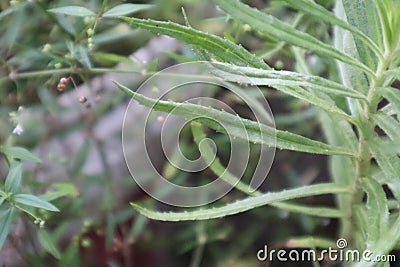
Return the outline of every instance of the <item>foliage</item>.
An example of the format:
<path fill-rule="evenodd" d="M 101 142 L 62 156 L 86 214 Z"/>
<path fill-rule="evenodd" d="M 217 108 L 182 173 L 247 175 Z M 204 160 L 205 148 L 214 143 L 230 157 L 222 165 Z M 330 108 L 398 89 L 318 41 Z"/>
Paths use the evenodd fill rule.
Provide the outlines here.
<path fill-rule="evenodd" d="M 0 61 L 1 142 L 0 151 L 6 172 L 0 192 L 0 249 L 12 234 L 12 227 L 28 221 L 39 225 L 34 232 L 42 248 L 56 259 L 59 266 L 80 266 L 79 251 L 95 248 L 93 235 L 104 238 L 105 249 L 110 250 L 111 246 L 127 248 L 137 240 L 146 247 L 168 247 L 168 251 L 175 251 L 168 236 L 159 242 L 152 241 L 157 232 L 147 224 L 147 218 L 164 221 L 179 221 L 179 235 L 174 241 L 183 241 L 181 249 L 185 261 L 187 251 L 192 251 L 191 266 L 214 266 L 236 261 L 236 266 L 259 266 L 253 261 L 259 236 L 267 223 L 276 224 L 276 245 L 290 238 L 285 247 L 315 248 L 331 246 L 339 238 L 347 239 L 350 249 L 369 250 L 375 255 L 388 255 L 400 248 L 400 180 L 399 137 L 400 95 L 397 82 L 400 76 L 400 5 L 395 0 L 345 0 L 327 1 L 295 0 L 269 1 L 266 9 L 251 7 L 250 3 L 260 4 L 259 1 L 213 0 L 203 4 L 192 1 L 154 1 L 154 5 L 93 0 L 70 3 L 63 1 L 0 1 Z M 92 133 L 93 122 L 104 116 L 109 109 L 125 100 L 122 93 L 113 95 L 91 112 L 91 118 L 55 133 L 47 123 L 23 120 L 21 105 L 47 113 L 57 120 L 65 114 L 65 108 L 55 100 L 73 86 L 82 104 L 88 100 L 77 89 L 78 84 L 88 84 L 95 75 L 116 72 L 146 76 L 157 70 L 157 61 L 141 65 L 132 62 L 127 55 L 143 45 L 152 36 L 136 28 L 175 38 L 189 45 L 193 50 L 184 48 L 181 54 L 169 54 L 169 58 L 179 61 L 209 61 L 212 72 L 230 82 L 260 86 L 267 99 L 280 107 L 275 117 L 278 130 L 250 119 L 244 115 L 240 117 L 196 103 L 182 103 L 177 100 L 161 101 L 139 94 L 117 79 L 115 83 L 125 94 L 146 107 L 194 120 L 185 136 L 192 141 L 183 148 L 194 156 L 193 144 L 204 150 L 199 154 L 211 165 L 200 176 L 205 180 L 214 174 L 238 189 L 209 207 L 191 210 L 157 211 L 156 203 L 149 198 L 137 197 L 131 206 L 118 206 L 117 192 L 112 191 L 112 176 L 107 161 L 107 151 L 102 140 L 85 140 L 76 157 L 65 164 L 69 180 L 65 182 L 45 182 L 37 180 L 31 165 L 38 166 L 46 159 L 31 152 L 53 133 L 58 138 L 75 130 Z M 222 153 L 213 159 L 212 147 L 199 145 L 206 137 L 225 144 L 222 136 L 229 132 L 253 144 L 276 145 L 282 158 L 287 151 L 291 162 L 285 170 L 288 189 L 283 189 L 279 180 L 269 188 L 251 192 L 245 176 L 243 181 L 224 168 L 229 153 Z M 320 171 L 329 178 L 312 183 L 301 181 L 292 162 L 308 158 L 309 154 L 326 155 L 329 172 Z M 83 206 L 89 188 L 102 184 L 101 213 L 94 223 Z M 105 174 L 91 177 L 82 171 L 93 147 L 98 149 Z M 339 219 L 340 228 L 336 237 L 316 230 L 317 219 Z M 84 220 L 65 248 L 59 245 L 70 223 L 78 217 Z M 21 252 L 33 266 L 44 266 L 50 260 L 27 249 Z M 166 163 L 162 170 L 168 178 L 178 180 L 188 178 Z M 334 195 L 336 206 L 307 201 L 324 199 L 319 195 Z M 215 96 L 240 107 L 240 103 L 219 91 Z M 176 19 L 181 5 L 188 11 L 178 23 L 165 20 Z M 371 262 L 346 262 L 350 266 L 376 266 Z M 234 221 L 235 216 L 247 216 L 245 227 Z M 118 70 L 114 68 L 117 63 L 125 63 L 133 68 Z M 212 13 L 213 18 L 199 17 L 200 9 Z M 285 221 L 276 215 L 290 213 L 290 220 Z M 229 126 L 227 130 L 202 115 Z M 243 125 L 246 131 L 246 136 L 235 130 Z M 195 20 L 197 30 L 189 24 L 189 20 Z M 300 223 L 300 229 L 286 228 Z M 235 245 L 220 245 L 227 240 Z M 145 15 L 157 19 L 139 19 Z M 273 210 L 258 207 L 272 205 Z M 321 166 L 325 158 L 317 158 Z M 271 181 L 280 176 L 272 174 Z M 60 92 L 48 90 L 56 87 Z M 390 266 L 381 262 L 377 266 Z M 248 172 L 255 168 L 250 164 Z"/>

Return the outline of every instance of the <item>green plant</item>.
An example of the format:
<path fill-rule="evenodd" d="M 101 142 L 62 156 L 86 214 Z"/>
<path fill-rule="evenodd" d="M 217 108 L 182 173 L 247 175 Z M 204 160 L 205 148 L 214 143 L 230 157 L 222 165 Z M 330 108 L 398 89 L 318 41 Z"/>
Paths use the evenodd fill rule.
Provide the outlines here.
<path fill-rule="evenodd" d="M 43 247 L 50 253 L 59 258 L 60 254 L 54 245 L 52 239 L 44 228 L 45 223 L 43 216 L 48 217 L 50 216 L 43 211 L 45 210 L 55 212 L 60 210 L 48 201 L 55 198 L 49 198 L 44 195 L 38 197 L 25 190 L 23 180 L 23 166 L 22 161 L 26 160 L 38 163 L 42 161 L 39 158 L 26 149 L 18 146 L 14 146 L 15 140 L 14 135 L 21 135 L 23 132 L 23 127 L 19 121 L 17 113 L 12 113 L 10 117 L 15 121 L 16 125 L 13 131 L 9 136 L 5 144 L 0 147 L 0 151 L 7 160 L 9 167 L 8 173 L 4 183 L 4 188 L 0 189 L 0 248 L 1 250 L 11 229 L 14 219 L 17 215 L 22 216 L 24 213 L 34 219 L 34 223 L 39 225 L 38 237 Z M 37 209 L 40 209 L 41 213 L 38 214 Z M 61 191 L 60 197 L 64 195 Z"/>
<path fill-rule="evenodd" d="M 280 149 L 329 155 L 330 183 L 310 185 L 278 192 L 257 192 L 252 196 L 224 206 L 181 212 L 160 212 L 147 209 L 137 204 L 132 204 L 140 213 L 152 219 L 168 221 L 199 220 L 224 217 L 268 204 L 290 211 L 306 214 L 340 219 L 341 229 L 337 236 L 348 240 L 351 249 L 370 250 L 376 255 L 386 255 L 398 248 L 400 237 L 400 215 L 398 211 L 400 196 L 399 122 L 400 108 L 400 92 L 392 86 L 400 74 L 400 6 L 397 1 L 385 0 L 381 1 L 367 0 L 363 1 L 337 0 L 333 13 L 311 0 L 284 0 L 290 7 L 334 26 L 334 37 L 323 42 L 307 33 L 308 28 L 298 29 L 272 16 L 235 0 L 211 0 L 233 20 L 245 25 L 258 36 L 275 43 L 277 51 L 290 44 L 289 52 L 295 61 L 295 71 L 274 70 L 259 57 L 233 42 L 229 35 L 223 38 L 194 29 L 188 23 L 184 26 L 171 22 L 122 17 L 123 21 L 158 34 L 165 34 L 193 45 L 200 59 L 210 61 L 211 67 L 223 73 L 222 77 L 228 81 L 263 86 L 270 86 L 283 93 L 318 107 L 318 116 L 326 143 L 281 130 L 276 130 L 276 146 Z M 233 128 L 244 125 L 249 135 L 235 137 L 244 138 L 253 143 L 272 144 L 273 133 L 271 127 L 196 104 L 155 100 L 136 93 L 124 86 L 116 83 L 121 89 L 140 103 L 159 111 L 170 112 L 188 119 L 192 119 L 219 132 L 225 132 L 219 125 L 197 116 L 205 116 Z M 285 201 L 322 194 L 335 194 L 337 208 L 307 206 Z M 315 71 L 308 66 L 307 58 L 310 52 L 319 56 L 324 69 Z M 204 137 L 198 124 L 193 124 L 192 129 L 197 144 Z M 218 159 L 209 166 L 218 176 L 224 169 Z M 388 263 L 361 262 L 353 266 L 388 266 Z M 236 183 L 239 190 L 249 193 L 245 184 Z M 206 149 L 202 157 L 210 157 Z M 326 242 L 312 245 L 324 247 Z"/>

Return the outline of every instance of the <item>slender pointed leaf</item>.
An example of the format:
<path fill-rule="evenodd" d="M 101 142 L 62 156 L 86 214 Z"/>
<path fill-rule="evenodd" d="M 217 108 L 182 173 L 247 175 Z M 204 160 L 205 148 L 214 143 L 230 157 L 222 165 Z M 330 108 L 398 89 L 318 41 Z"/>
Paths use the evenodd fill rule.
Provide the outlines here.
<path fill-rule="evenodd" d="M 21 162 L 17 161 L 13 161 L 10 166 L 9 172 L 6 178 L 5 185 L 5 191 L 9 193 L 15 193 L 19 191 L 20 189 L 22 177 L 22 166 Z"/>
<path fill-rule="evenodd" d="M 15 208 L 11 207 L 7 209 L 7 210 L 4 214 L 0 219 L 0 250 L 1 250 L 5 242 L 11 228 L 15 212 Z"/>
<path fill-rule="evenodd" d="M 114 7 L 107 11 L 103 14 L 103 17 L 115 17 L 128 15 L 133 13 L 148 9 L 152 7 L 153 7 L 153 5 L 147 4 L 136 4 L 128 3 L 126 4 L 121 4 Z"/>
<path fill-rule="evenodd" d="M 370 29 L 367 10 L 366 9 L 365 0 L 342 0 L 343 5 L 346 15 L 347 21 L 352 25 L 356 27 L 362 31 L 366 36 L 371 36 L 371 31 Z M 358 36 L 354 38 L 356 44 L 357 50 L 361 60 L 368 66 L 373 69 L 375 69 L 377 64 L 376 58 L 370 49 L 366 45 Z"/>
<path fill-rule="evenodd" d="M 261 143 L 268 146 L 275 146 L 281 149 L 321 154 L 337 154 L 350 156 L 355 154 L 345 148 L 331 146 L 318 141 L 312 140 L 305 137 L 288 132 L 276 130 L 269 126 L 235 116 L 226 112 L 190 103 L 178 103 L 170 101 L 154 100 L 145 96 L 136 93 L 124 86 L 115 82 L 118 87 L 141 104 L 156 110 L 166 112 L 173 112 L 174 115 L 182 117 L 188 120 L 192 119 L 201 123 L 219 132 L 226 133 L 226 127 L 229 126 L 229 133 L 238 138 L 244 138 L 254 143 Z M 243 126 L 247 133 L 246 137 L 242 136 L 243 130 Z M 223 128 L 221 124 L 225 126 Z"/>
<path fill-rule="evenodd" d="M 285 243 L 286 247 L 291 248 L 324 248 L 328 249 L 329 248 L 336 247 L 336 242 L 333 241 L 329 239 L 318 237 L 297 237 L 295 238 L 291 238 Z"/>
<path fill-rule="evenodd" d="M 377 45 L 365 34 L 357 28 L 343 20 L 338 18 L 332 13 L 327 10 L 323 7 L 312 1 L 308 0 L 283 0 L 286 2 L 292 7 L 303 12 L 304 13 L 318 18 L 331 24 L 336 25 L 351 32 L 363 41 L 370 49 L 374 51 L 376 55 L 382 57 L 382 53 Z"/>
<path fill-rule="evenodd" d="M 141 214 L 149 218 L 157 220 L 168 221 L 200 220 L 202 220 L 218 218 L 243 212 L 274 202 L 300 198 L 310 196 L 326 194 L 332 194 L 349 193 L 350 189 L 345 186 L 332 183 L 327 183 L 325 184 L 318 184 L 306 186 L 294 189 L 285 190 L 280 192 L 272 192 L 266 193 L 260 196 L 251 197 L 231 203 L 221 207 L 216 208 L 202 209 L 193 211 L 173 212 L 159 212 L 146 209 L 134 203 L 131 203 Z"/>
<path fill-rule="evenodd" d="M 55 245 L 53 239 L 46 230 L 42 229 L 39 229 L 38 232 L 38 237 L 41 244 L 43 248 L 57 259 L 59 259 L 61 258 L 61 254 L 60 252 Z"/>
<path fill-rule="evenodd" d="M 384 145 L 382 145 L 380 138 L 373 138 L 369 143 L 370 149 L 378 164 L 381 168 L 388 182 L 389 187 L 398 201 L 400 201 L 400 158 L 396 154 L 386 150 Z"/>
<path fill-rule="evenodd" d="M 380 238 L 388 229 L 389 214 L 386 195 L 381 185 L 372 178 L 368 177 L 361 179 L 361 185 L 363 189 L 367 194 L 367 215 L 368 219 L 367 232 L 367 248 L 371 248 Z"/>
<path fill-rule="evenodd" d="M 57 212 L 60 210 L 57 208 L 52 204 L 40 198 L 33 195 L 25 194 L 18 194 L 14 196 L 14 198 L 15 202 L 29 206 L 35 207 L 51 211 Z"/>
<path fill-rule="evenodd" d="M 390 116 L 386 116 L 386 115 L 382 113 L 378 113 L 373 115 L 373 118 L 376 124 L 388 135 L 391 140 L 398 140 L 399 135 L 400 131 L 400 125 L 398 121 L 392 117 Z"/>
<path fill-rule="evenodd" d="M 134 18 L 121 17 L 121 19 L 132 25 L 148 30 L 154 33 L 167 35 L 205 50 L 210 53 L 212 53 L 219 61 L 228 62 L 238 65 L 251 66 L 259 68 L 269 69 L 269 67 L 260 59 L 242 47 L 233 43 L 226 39 L 199 31 L 190 27 L 184 26 L 171 22 L 167 22 L 151 20 L 146 20 Z"/>
<path fill-rule="evenodd" d="M 212 69 L 219 76 L 229 81 L 244 83 L 251 83 L 252 85 L 277 86 L 290 86 L 291 88 L 298 87 L 303 87 L 312 90 L 320 91 L 327 94 L 336 95 L 355 98 L 366 99 L 366 96 L 355 90 L 335 82 L 317 76 L 303 75 L 296 72 L 286 71 L 265 70 L 248 67 L 240 67 L 228 64 L 215 63 L 211 65 L 217 68 Z"/>
<path fill-rule="evenodd" d="M 380 88 L 378 89 L 381 94 L 390 102 L 394 109 L 397 115 L 400 116 L 400 92 L 398 89 L 390 87 L 383 87 L 385 88 Z"/>
<path fill-rule="evenodd" d="M 65 6 L 63 7 L 53 8 L 48 10 L 48 11 L 53 13 L 60 14 L 75 16 L 79 16 L 83 17 L 90 16 L 95 16 L 96 14 L 92 11 L 84 7 L 80 6 Z"/>
<path fill-rule="evenodd" d="M 366 66 L 355 59 L 329 45 L 318 40 L 310 35 L 295 29 L 291 26 L 281 21 L 270 15 L 265 14 L 258 10 L 242 3 L 238 0 L 210 0 L 215 3 L 225 12 L 241 22 L 245 24 L 251 25 L 252 28 L 262 33 L 273 36 L 280 40 L 295 46 L 301 47 L 308 50 L 329 58 L 333 58 L 356 67 L 372 75 L 374 75 L 373 71 Z"/>
<path fill-rule="evenodd" d="M 201 146 L 202 146 L 201 155 L 205 160 L 207 162 L 213 162 L 208 166 L 216 175 L 231 185 L 235 186 L 235 188 L 249 195 L 258 196 L 262 195 L 262 192 L 258 191 L 249 191 L 250 186 L 246 184 L 236 177 L 228 170 L 224 167 L 218 157 L 219 156 L 214 157 L 214 153 L 212 153 L 212 148 L 207 142 L 203 142 Z M 339 218 L 344 216 L 344 213 L 336 209 L 323 207 L 319 207 L 313 206 L 311 207 L 294 203 L 282 202 L 274 202 L 269 205 L 288 211 L 315 216 L 333 218 Z M 198 123 L 193 122 L 191 125 L 194 138 L 196 143 L 200 148 L 200 143 L 206 136 Z"/>
<path fill-rule="evenodd" d="M 12 158 L 22 160 L 27 160 L 40 163 L 41 161 L 41 159 L 28 150 L 22 147 L 8 147 L 4 148 L 3 152 L 8 158 Z"/>

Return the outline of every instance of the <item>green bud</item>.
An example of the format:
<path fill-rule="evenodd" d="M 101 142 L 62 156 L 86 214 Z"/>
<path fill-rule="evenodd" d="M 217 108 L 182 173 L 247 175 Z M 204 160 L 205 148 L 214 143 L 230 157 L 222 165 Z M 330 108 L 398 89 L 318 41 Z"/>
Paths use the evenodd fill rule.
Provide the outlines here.
<path fill-rule="evenodd" d="M 91 240 L 86 238 L 82 240 L 81 243 L 82 247 L 87 248 L 91 246 Z"/>
<path fill-rule="evenodd" d="M 90 27 L 87 31 L 87 35 L 90 37 L 94 35 L 94 30 L 91 28 Z"/>
<path fill-rule="evenodd" d="M 283 61 L 279 60 L 277 60 L 274 65 L 275 68 L 277 69 L 281 69 L 285 66 L 284 65 Z"/>
<path fill-rule="evenodd" d="M 52 47 L 51 44 L 46 43 L 43 48 L 42 51 L 42 52 L 46 53 L 51 51 Z"/>
<path fill-rule="evenodd" d="M 246 32 L 253 30 L 252 29 L 250 25 L 248 24 L 244 24 L 243 26 L 243 30 Z"/>

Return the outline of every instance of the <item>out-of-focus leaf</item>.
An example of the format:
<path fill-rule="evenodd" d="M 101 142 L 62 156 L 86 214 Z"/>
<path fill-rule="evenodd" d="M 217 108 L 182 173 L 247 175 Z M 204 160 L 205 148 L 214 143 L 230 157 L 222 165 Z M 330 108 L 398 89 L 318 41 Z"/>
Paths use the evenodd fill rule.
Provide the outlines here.
<path fill-rule="evenodd" d="M 22 165 L 20 161 L 13 161 L 10 166 L 9 172 L 6 178 L 5 184 L 5 188 L 6 192 L 11 193 L 15 193 L 19 191 L 20 189 L 22 177 Z"/>
<path fill-rule="evenodd" d="M 5 147 L 3 151 L 2 151 L 8 158 L 12 158 L 22 160 L 27 160 L 40 163 L 41 161 L 41 159 L 28 150 L 22 147 Z"/>
<path fill-rule="evenodd" d="M 0 250 L 1 250 L 5 242 L 12 225 L 13 220 L 15 212 L 15 208 L 11 207 L 9 207 L 0 218 Z"/>
<path fill-rule="evenodd" d="M 79 194 L 78 190 L 74 184 L 70 183 L 55 183 L 51 185 L 51 189 L 43 195 L 41 197 L 43 200 L 50 201 L 66 196 L 75 197 L 77 197 Z"/>
<path fill-rule="evenodd" d="M 63 6 L 65 7 L 60 7 L 56 8 L 48 9 L 48 11 L 54 13 L 58 14 L 62 14 L 74 16 L 79 16 L 83 17 L 90 16 L 95 16 L 96 14 L 92 11 L 84 7 L 80 6 Z"/>
<path fill-rule="evenodd" d="M 77 60 L 83 65 L 88 68 L 92 68 L 92 66 L 89 55 L 87 48 L 81 45 L 75 47 L 76 51 L 75 55 Z"/>
<path fill-rule="evenodd" d="M 41 244 L 44 249 L 56 258 L 59 259 L 61 258 L 61 254 L 57 247 L 55 245 L 53 239 L 46 230 L 42 229 L 39 229 L 38 232 L 38 237 Z"/>
<path fill-rule="evenodd" d="M 138 4 L 126 3 L 128 4 L 124 4 L 118 5 L 105 12 L 103 15 L 103 17 L 115 17 L 127 15 L 140 11 L 148 9 L 152 7 L 153 7 L 153 5 L 147 4 Z"/>

